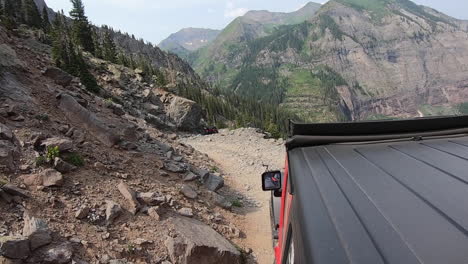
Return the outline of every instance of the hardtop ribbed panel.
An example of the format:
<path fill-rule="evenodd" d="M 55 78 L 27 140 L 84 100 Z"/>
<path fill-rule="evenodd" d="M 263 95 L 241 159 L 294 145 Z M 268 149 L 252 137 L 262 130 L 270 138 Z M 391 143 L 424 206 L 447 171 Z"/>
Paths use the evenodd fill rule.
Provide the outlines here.
<path fill-rule="evenodd" d="M 396 264 L 406 263 L 449 264 L 468 264 L 468 191 L 468 158 L 468 137 L 416 141 L 330 145 L 295 149 L 289 152 L 290 167 L 296 202 L 301 204 L 301 221 L 306 227 L 303 234 L 309 238 L 311 250 L 314 254 L 312 263 L 381 263 Z M 346 255 L 346 262 L 338 262 L 331 256 L 330 245 L 341 256 Z"/>

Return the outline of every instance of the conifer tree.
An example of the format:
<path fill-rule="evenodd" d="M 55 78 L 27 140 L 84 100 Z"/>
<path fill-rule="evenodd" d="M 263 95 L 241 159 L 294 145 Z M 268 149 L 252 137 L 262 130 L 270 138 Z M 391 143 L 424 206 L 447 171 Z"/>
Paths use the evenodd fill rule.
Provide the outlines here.
<path fill-rule="evenodd" d="M 100 38 L 97 32 L 97 30 L 92 30 L 92 36 L 95 50 L 94 55 L 97 58 L 103 59 L 103 52 L 101 43 Z"/>
<path fill-rule="evenodd" d="M 82 0 L 71 0 L 73 7 L 71 11 L 70 10 L 70 15 L 73 20 L 72 32 L 75 43 L 80 46 L 84 50 L 94 54 L 95 50 L 94 44 L 92 36 L 92 28 L 85 14 L 84 4 L 83 6 Z"/>
<path fill-rule="evenodd" d="M 32 27 L 38 28 L 38 29 L 42 27 L 42 20 L 41 15 L 38 8 L 33 0 L 24 0 L 23 4 L 23 8 L 24 20 L 26 24 Z"/>
<path fill-rule="evenodd" d="M 42 28 L 46 33 L 50 32 L 50 28 L 51 26 L 49 17 L 47 8 L 48 7 L 44 6 L 42 12 Z"/>
<path fill-rule="evenodd" d="M 104 59 L 113 63 L 117 63 L 117 55 L 116 46 L 113 40 L 110 30 L 106 29 L 108 30 L 105 30 L 103 41 L 103 55 Z"/>
<path fill-rule="evenodd" d="M 15 0 L 4 0 L 3 10 L 4 14 L 4 19 L 2 22 L 7 29 L 12 29 L 16 27 L 16 21 L 17 9 L 19 5 Z"/>

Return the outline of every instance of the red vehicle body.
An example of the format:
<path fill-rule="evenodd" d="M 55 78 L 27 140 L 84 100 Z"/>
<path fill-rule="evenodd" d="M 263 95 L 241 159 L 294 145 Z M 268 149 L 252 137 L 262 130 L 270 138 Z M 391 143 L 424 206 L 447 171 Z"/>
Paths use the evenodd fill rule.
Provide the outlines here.
<path fill-rule="evenodd" d="M 468 197 L 468 116 L 353 123 L 316 124 L 293 124 L 291 137 L 286 144 L 287 152 L 284 172 L 277 171 L 265 172 L 262 176 L 262 189 L 271 192 L 271 203 L 275 264 L 341 264 L 348 263 L 371 264 L 466 264 L 468 260 L 468 213 L 466 207 Z"/>

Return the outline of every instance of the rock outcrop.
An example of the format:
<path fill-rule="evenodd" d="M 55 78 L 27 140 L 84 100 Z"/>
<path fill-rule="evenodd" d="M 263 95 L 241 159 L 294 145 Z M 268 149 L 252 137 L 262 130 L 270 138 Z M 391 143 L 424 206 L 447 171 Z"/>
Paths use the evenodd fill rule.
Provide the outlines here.
<path fill-rule="evenodd" d="M 76 122 L 83 126 L 86 130 L 90 132 L 98 139 L 104 144 L 108 146 L 112 146 L 116 144 L 120 141 L 120 138 L 111 131 L 92 113 L 79 104 L 72 96 L 68 94 L 63 93 L 56 96 L 59 101 L 59 107 L 64 113 L 71 122 Z"/>
<path fill-rule="evenodd" d="M 177 264 L 204 263 L 205 264 L 241 264 L 241 254 L 234 246 L 210 227 L 196 220 L 179 217 L 177 218 L 172 218 L 169 220 L 177 235 L 174 237 L 168 237 L 165 243 L 170 255 L 172 263 Z"/>

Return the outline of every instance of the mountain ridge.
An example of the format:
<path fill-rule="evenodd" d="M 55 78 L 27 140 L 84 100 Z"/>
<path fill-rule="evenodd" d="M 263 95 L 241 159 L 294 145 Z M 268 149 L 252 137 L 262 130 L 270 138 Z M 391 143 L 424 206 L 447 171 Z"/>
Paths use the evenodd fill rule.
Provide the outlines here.
<path fill-rule="evenodd" d="M 241 51 L 235 50 L 222 54 L 207 56 L 200 66 L 195 60 L 195 69 L 207 80 L 231 91 L 263 100 L 272 98 L 284 108 L 291 109 L 309 122 L 323 122 L 366 119 L 387 116 L 408 117 L 415 116 L 423 109 L 432 109 L 439 106 L 451 109 L 468 100 L 466 87 L 468 80 L 463 74 L 468 68 L 467 29 L 465 22 L 452 18 L 437 11 L 406 0 L 332 0 L 323 6 L 305 23 L 281 27 L 269 35 L 248 41 Z M 233 45 L 228 41 L 225 46 Z"/>

